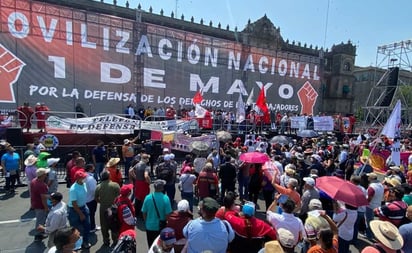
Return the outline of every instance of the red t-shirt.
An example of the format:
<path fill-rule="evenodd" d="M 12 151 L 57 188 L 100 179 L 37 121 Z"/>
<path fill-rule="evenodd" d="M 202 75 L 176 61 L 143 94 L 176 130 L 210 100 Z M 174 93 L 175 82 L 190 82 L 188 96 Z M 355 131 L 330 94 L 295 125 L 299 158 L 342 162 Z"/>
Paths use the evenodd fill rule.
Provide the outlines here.
<path fill-rule="evenodd" d="M 122 186 L 122 174 L 120 170 L 115 167 L 111 167 L 107 168 L 107 169 L 110 175 L 110 180 L 113 182 L 115 182 L 119 184 L 119 186 Z"/>
<path fill-rule="evenodd" d="M 37 178 L 34 178 L 30 184 L 31 192 L 30 194 L 31 198 L 31 207 L 34 209 L 43 209 L 45 208 L 42 201 L 41 195 L 49 193 L 48 192 L 48 188 L 46 183 L 38 180 Z"/>

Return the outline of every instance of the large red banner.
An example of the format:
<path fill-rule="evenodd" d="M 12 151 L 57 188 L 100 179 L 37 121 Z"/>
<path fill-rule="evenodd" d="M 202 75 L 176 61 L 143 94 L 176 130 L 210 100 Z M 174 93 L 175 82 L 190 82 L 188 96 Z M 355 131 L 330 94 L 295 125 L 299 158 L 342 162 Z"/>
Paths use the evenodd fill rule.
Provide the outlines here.
<path fill-rule="evenodd" d="M 126 19 L 80 10 L 33 1 L 2 0 L 0 4 L 1 19 L 0 28 L 0 70 L 0 108 L 15 108 L 24 102 L 46 102 L 54 111 L 73 111 L 76 104 L 81 103 L 88 113 L 94 114 L 102 112 L 121 113 L 128 104 L 158 107 L 170 105 L 189 108 L 193 105 L 191 100 L 197 91 L 202 90 L 203 94 L 202 106 L 231 111 L 235 111 L 240 92 L 246 99 L 253 88 L 257 90 L 265 88 L 266 100 L 270 109 L 300 113 L 315 113 L 320 81 L 319 57 L 253 47 L 236 42 Z"/>

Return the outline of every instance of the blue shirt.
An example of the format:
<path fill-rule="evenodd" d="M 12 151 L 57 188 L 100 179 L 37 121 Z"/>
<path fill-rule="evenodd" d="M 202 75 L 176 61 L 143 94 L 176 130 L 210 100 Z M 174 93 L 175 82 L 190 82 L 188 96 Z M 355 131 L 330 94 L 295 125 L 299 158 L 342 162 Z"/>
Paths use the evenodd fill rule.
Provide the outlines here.
<path fill-rule="evenodd" d="M 12 154 L 6 153 L 1 157 L 1 162 L 4 163 L 6 171 L 13 171 L 19 169 L 20 165 L 20 158 L 19 154 L 15 153 Z"/>
<path fill-rule="evenodd" d="M 198 218 L 188 223 L 183 229 L 183 233 L 184 237 L 188 239 L 188 253 L 206 252 L 221 253 L 225 253 L 227 249 L 228 243 L 234 239 L 235 235 L 233 230 L 231 226 L 225 221 L 215 218 L 211 221 L 206 221 L 200 218 Z"/>
<path fill-rule="evenodd" d="M 93 154 L 95 158 L 96 163 L 105 163 L 106 161 L 106 150 L 104 146 L 98 146 L 93 149 Z"/>
<path fill-rule="evenodd" d="M 412 223 L 407 224 L 403 225 L 399 228 L 399 231 L 403 238 L 404 242 L 404 244 L 402 248 L 404 252 L 405 253 L 412 253 Z"/>
<path fill-rule="evenodd" d="M 78 206 L 81 207 L 86 205 L 86 203 L 87 189 L 85 184 L 81 185 L 76 182 L 70 187 L 69 194 L 69 198 L 68 205 L 69 207 L 73 207 L 72 201 L 76 201 Z"/>
<path fill-rule="evenodd" d="M 159 224 L 159 220 L 154 204 L 152 196 L 154 196 L 159 214 L 161 220 L 166 220 L 166 215 L 170 214 L 172 211 L 171 205 L 168 196 L 160 192 L 155 192 L 152 194 L 148 194 L 145 198 L 142 207 L 141 211 L 146 214 L 146 219 L 145 221 L 146 229 L 152 231 L 160 231 Z"/>
<path fill-rule="evenodd" d="M 348 158 L 348 154 L 346 150 L 342 150 L 340 154 L 339 155 L 339 164 L 341 164 L 345 162 Z"/>

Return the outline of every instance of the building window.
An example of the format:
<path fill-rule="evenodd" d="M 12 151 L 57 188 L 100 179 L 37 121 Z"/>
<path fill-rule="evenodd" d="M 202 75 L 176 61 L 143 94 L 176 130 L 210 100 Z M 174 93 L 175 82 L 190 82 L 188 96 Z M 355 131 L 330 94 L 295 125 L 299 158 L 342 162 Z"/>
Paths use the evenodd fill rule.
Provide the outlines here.
<path fill-rule="evenodd" d="M 351 71 L 351 64 L 349 62 L 345 62 L 344 65 L 343 70 L 346 71 Z"/>
<path fill-rule="evenodd" d="M 350 92 L 350 88 L 349 85 L 345 84 L 344 86 L 343 84 L 342 91 L 344 95 L 345 93 L 345 95 L 349 93 Z"/>

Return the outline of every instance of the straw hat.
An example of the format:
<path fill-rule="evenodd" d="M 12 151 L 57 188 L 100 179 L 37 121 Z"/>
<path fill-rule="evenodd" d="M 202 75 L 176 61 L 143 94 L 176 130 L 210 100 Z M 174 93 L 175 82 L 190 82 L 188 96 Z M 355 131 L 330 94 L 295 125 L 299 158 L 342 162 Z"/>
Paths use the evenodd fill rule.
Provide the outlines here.
<path fill-rule="evenodd" d="M 120 159 L 121 158 L 111 158 L 108 162 L 106 166 L 106 167 L 110 167 L 114 166 L 119 163 Z"/>
<path fill-rule="evenodd" d="M 34 165 L 37 161 L 37 157 L 33 156 L 35 155 L 30 155 L 24 162 L 25 166 L 29 166 Z"/>
<path fill-rule="evenodd" d="M 402 248 L 404 243 L 403 239 L 396 226 L 391 223 L 387 221 L 374 220 L 370 222 L 370 226 L 373 233 L 377 240 L 387 247 L 394 250 L 398 250 Z"/>
<path fill-rule="evenodd" d="M 288 175 L 294 175 L 296 171 L 295 169 L 297 168 L 292 164 L 287 164 L 285 168 L 285 173 Z"/>
<path fill-rule="evenodd" d="M 282 253 L 284 252 L 282 247 L 279 242 L 280 241 L 274 240 L 272 241 L 266 242 L 264 248 L 264 253 Z"/>
<path fill-rule="evenodd" d="M 384 181 L 387 184 L 392 185 L 390 186 L 395 187 L 401 185 L 401 181 L 396 177 L 386 177 Z"/>

